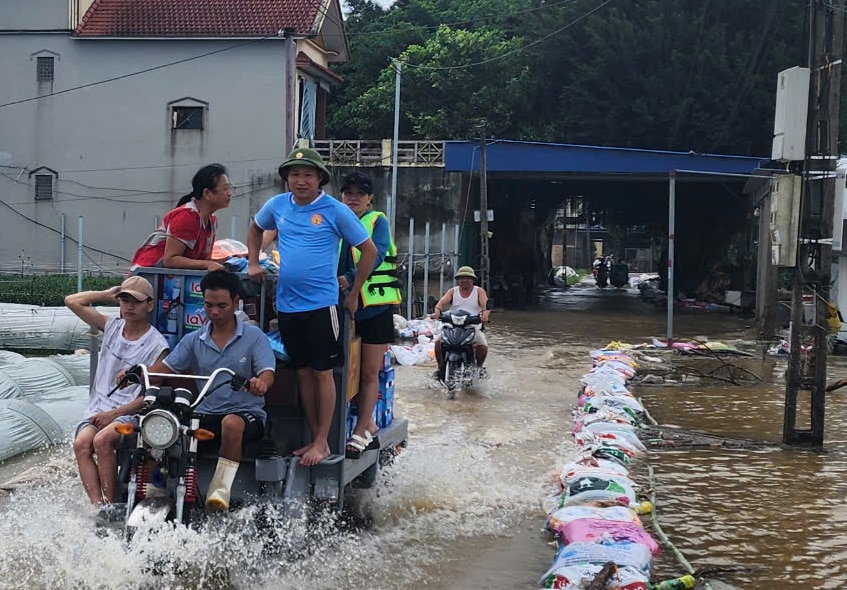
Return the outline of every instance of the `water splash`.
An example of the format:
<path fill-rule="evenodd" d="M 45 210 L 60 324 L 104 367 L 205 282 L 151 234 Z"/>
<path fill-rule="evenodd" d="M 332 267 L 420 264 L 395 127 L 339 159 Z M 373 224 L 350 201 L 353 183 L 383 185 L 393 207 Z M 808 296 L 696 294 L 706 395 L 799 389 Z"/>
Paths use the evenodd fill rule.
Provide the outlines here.
<path fill-rule="evenodd" d="M 352 496 L 350 514 L 321 513 L 306 520 L 278 518 L 254 506 L 209 520 L 197 529 L 169 525 L 152 533 L 137 533 L 128 544 L 120 533 L 96 528 L 95 511 L 88 503 L 74 472 L 54 472 L 48 481 L 25 485 L 0 500 L 0 589 L 67 588 L 81 589 L 132 588 L 328 588 L 362 586 L 384 588 L 413 585 L 426 577 L 428 568 L 438 562 L 446 540 L 479 535 L 507 535 L 518 514 L 537 506 L 538 491 L 515 483 L 502 473 L 488 445 L 468 444 L 468 433 L 459 425 L 442 430 L 438 437 L 416 442 L 397 457 L 393 465 L 381 470 L 379 485 L 374 490 L 359 490 Z M 70 462 L 70 447 L 61 447 L 55 454 Z M 268 530 L 272 530 L 274 545 L 268 546 Z M 267 527 L 259 531 L 260 512 Z"/>

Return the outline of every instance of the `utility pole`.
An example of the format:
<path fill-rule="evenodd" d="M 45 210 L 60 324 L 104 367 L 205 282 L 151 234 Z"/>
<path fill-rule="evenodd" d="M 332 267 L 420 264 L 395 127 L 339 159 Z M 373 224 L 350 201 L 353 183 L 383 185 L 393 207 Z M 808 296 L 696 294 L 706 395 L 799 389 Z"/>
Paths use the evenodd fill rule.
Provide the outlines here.
<path fill-rule="evenodd" d="M 844 0 L 809 0 L 808 56 L 807 65 L 811 73 L 807 122 L 805 159 L 802 165 L 802 184 L 798 257 L 792 301 L 792 333 L 786 389 L 783 440 L 785 444 L 822 446 L 824 437 L 825 395 L 828 344 L 828 304 L 830 296 L 833 225 L 838 150 L 837 143 L 844 7 Z M 809 429 L 797 429 L 797 394 L 802 391 L 809 392 L 811 401 Z"/>
<path fill-rule="evenodd" d="M 487 211 L 488 211 L 487 164 L 486 140 L 483 136 L 480 142 L 480 238 L 480 284 L 484 290 L 488 293 L 490 289 L 489 278 L 490 264 L 489 253 L 489 239 L 488 235 L 489 231 Z"/>

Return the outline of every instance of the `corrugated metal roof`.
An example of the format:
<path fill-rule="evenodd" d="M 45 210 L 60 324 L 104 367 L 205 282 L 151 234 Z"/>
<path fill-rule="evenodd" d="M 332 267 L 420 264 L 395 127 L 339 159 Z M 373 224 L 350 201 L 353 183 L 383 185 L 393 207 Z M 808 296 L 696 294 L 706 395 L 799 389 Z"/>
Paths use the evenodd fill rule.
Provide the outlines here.
<path fill-rule="evenodd" d="M 750 174 L 770 161 L 768 157 L 753 157 L 612 147 L 505 140 L 490 140 L 487 146 L 487 171 L 492 172 L 538 173 L 641 174 L 666 175 L 673 171 L 685 170 L 721 174 Z M 480 162 L 478 141 L 448 141 L 445 148 L 445 169 L 449 171 L 478 171 Z"/>

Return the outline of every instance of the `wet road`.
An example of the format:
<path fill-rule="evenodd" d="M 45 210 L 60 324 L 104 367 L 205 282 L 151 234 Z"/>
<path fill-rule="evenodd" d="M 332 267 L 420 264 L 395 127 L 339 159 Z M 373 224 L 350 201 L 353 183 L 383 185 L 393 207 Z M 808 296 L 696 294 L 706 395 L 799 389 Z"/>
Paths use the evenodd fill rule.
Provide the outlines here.
<path fill-rule="evenodd" d="M 198 567 L 216 562 L 231 566 L 230 586 L 238 588 L 485 588 L 493 590 L 531 589 L 552 561 L 553 549 L 542 529 L 541 502 L 556 466 L 574 450 L 569 441 L 577 378 L 589 369 L 588 351 L 612 340 L 640 342 L 665 333 L 665 311 L 639 300 L 635 293 L 585 288 L 550 294 L 542 308 L 496 314 L 491 329 L 490 379 L 478 390 L 449 402 L 428 377 L 433 367 L 398 367 L 398 413 L 410 418 L 409 448 L 384 475 L 379 490 L 361 493 L 356 505 L 375 520 L 368 532 L 338 533 L 313 534 L 314 552 L 308 559 L 284 563 L 259 557 L 249 533 L 248 516 L 231 518 L 227 525 L 202 537 L 181 530 L 128 550 L 112 537 L 98 537 L 92 532 L 91 515 L 72 469 L 60 470 L 44 488 L 0 500 L 0 588 L 136 588 L 145 562 L 152 556 L 180 554 Z M 844 507 L 847 468 L 845 395 L 835 394 L 827 406 L 827 445 L 822 455 L 803 451 L 678 450 L 651 453 L 648 459 L 655 468 L 660 515 L 664 530 L 693 565 L 761 565 L 756 575 L 733 576 L 714 588 L 838 588 L 847 586 L 847 511 Z M 779 378 L 784 364 L 755 360 L 752 368 L 771 382 L 752 388 L 643 387 L 638 393 L 657 421 L 729 435 L 776 441 L 781 437 L 783 384 Z M 676 334 L 724 341 L 751 338 L 750 323 L 724 312 L 690 312 L 677 315 Z M 662 559 L 660 573 L 684 573 L 670 560 Z M 25 462 L 0 467 L 0 479 L 22 468 Z M 50 453 L 53 461 L 70 461 L 69 448 Z M 847 373 L 847 364 L 835 360 L 833 374 Z M 171 588 L 187 582 L 184 577 L 163 584 Z"/>

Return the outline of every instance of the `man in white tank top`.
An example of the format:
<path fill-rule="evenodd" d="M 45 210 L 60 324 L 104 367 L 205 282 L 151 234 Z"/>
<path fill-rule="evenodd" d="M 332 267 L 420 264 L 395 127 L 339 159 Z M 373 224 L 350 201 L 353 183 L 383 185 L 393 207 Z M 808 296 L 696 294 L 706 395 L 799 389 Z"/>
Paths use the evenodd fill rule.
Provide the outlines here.
<path fill-rule="evenodd" d="M 472 315 L 480 315 L 483 322 L 489 322 L 490 310 L 487 309 L 488 297 L 484 289 L 473 284 L 477 278 L 473 269 L 467 265 L 458 269 L 454 277 L 459 285 L 449 289 L 436 304 L 432 318 L 437 320 L 443 310 L 454 311 L 464 310 Z M 487 340 L 479 325 L 475 325 L 476 333 L 474 341 L 476 361 L 481 370 L 487 356 L 488 349 Z M 435 340 L 435 353 L 439 368 L 439 376 L 443 375 L 443 361 L 440 338 Z"/>
<path fill-rule="evenodd" d="M 146 278 L 132 275 L 119 286 L 105 291 L 88 291 L 70 295 L 65 298 L 66 306 L 95 330 L 103 332 L 103 338 L 96 372 L 93 379 L 89 401 L 84 420 L 77 425 L 73 446 L 83 487 L 94 505 L 109 504 L 114 501 L 115 482 L 117 469 L 115 452 L 121 436 L 113 426 L 118 423 L 135 421 L 143 400 L 141 386 L 134 385 L 107 395 L 115 388 L 117 373 L 138 364 L 151 365 L 168 353 L 168 343 L 146 318 L 153 308 L 153 287 Z M 106 317 L 91 305 L 116 300 L 120 303 L 120 317 Z"/>

